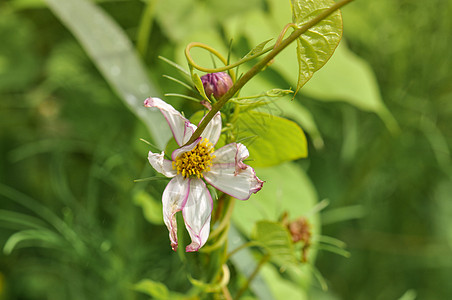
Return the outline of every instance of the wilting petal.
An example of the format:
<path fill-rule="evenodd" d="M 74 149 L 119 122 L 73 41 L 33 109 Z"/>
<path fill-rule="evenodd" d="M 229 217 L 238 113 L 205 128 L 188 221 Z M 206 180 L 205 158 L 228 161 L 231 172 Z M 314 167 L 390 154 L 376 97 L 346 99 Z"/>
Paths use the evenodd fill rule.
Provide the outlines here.
<path fill-rule="evenodd" d="M 211 214 L 213 207 L 213 202 L 210 194 L 204 182 L 200 179 L 190 179 L 190 189 L 188 198 L 182 210 L 183 215 L 186 227 L 192 240 L 192 243 L 186 247 L 186 251 L 189 252 L 198 251 L 206 242 L 209 235 Z"/>
<path fill-rule="evenodd" d="M 243 160 L 247 158 L 249 154 L 248 150 L 243 144 L 237 143 L 231 143 L 219 149 L 213 153 L 215 157 L 212 161 L 213 165 L 211 166 L 210 171 L 203 174 L 206 181 L 219 190 L 241 200 L 246 200 L 254 193 L 258 192 L 263 187 L 263 181 L 258 178 L 257 177 L 253 168 L 243 163 Z"/>
<path fill-rule="evenodd" d="M 184 179 L 184 177 L 180 176 L 175 176 L 168 184 L 165 189 L 162 196 L 163 212 L 164 221 L 169 231 L 169 235 L 171 242 L 172 249 L 176 251 L 178 245 L 177 236 L 177 231 L 176 212 L 181 211 L 187 201 L 189 193 L 189 180 Z"/>
<path fill-rule="evenodd" d="M 224 164 L 218 164 L 212 166 L 209 172 L 203 174 L 206 181 L 217 189 L 235 198 L 242 200 L 246 200 L 254 193 L 258 192 L 262 187 L 264 182 L 257 177 L 253 168 L 245 165 L 246 169 L 240 169 L 237 173 L 235 166 L 231 166 Z"/>
<path fill-rule="evenodd" d="M 201 135 L 203 138 L 208 139 L 211 144 L 215 145 L 217 143 L 221 133 L 222 127 L 221 113 L 219 112 L 218 112 L 207 125 Z M 200 123 L 201 123 L 204 118 L 203 118 Z"/>
<path fill-rule="evenodd" d="M 145 107 L 154 107 L 159 109 L 162 113 L 167 121 L 169 126 L 176 141 L 179 146 L 181 146 L 190 138 L 194 131 L 191 123 L 169 104 L 158 98 L 147 98 L 144 102 Z"/>
<path fill-rule="evenodd" d="M 176 170 L 173 169 L 172 165 L 172 161 L 168 160 L 164 158 L 164 151 L 160 154 L 154 153 L 150 151 L 149 150 L 148 159 L 153 168 L 158 172 L 162 174 L 167 177 L 173 177 L 177 174 Z"/>
<path fill-rule="evenodd" d="M 197 128 L 198 127 L 190 123 L 188 124 L 186 124 L 186 129 L 185 127 L 184 135 L 182 139 L 182 144 L 178 145 L 180 146 L 185 145 L 189 140 L 193 134 L 194 132 Z"/>
<path fill-rule="evenodd" d="M 228 164 L 228 166 L 234 165 L 237 173 L 241 169 L 246 169 L 248 166 L 242 162 L 244 159 L 248 158 L 249 152 L 247 148 L 243 144 L 239 143 L 231 143 L 222 147 L 214 152 L 213 155 L 216 157 L 212 161 L 213 164 Z"/>
<path fill-rule="evenodd" d="M 173 161 L 175 161 L 177 157 L 178 157 L 182 154 L 186 152 L 188 152 L 194 149 L 197 145 L 202 139 L 201 137 L 191 144 L 186 146 L 184 146 L 173 151 L 172 156 Z"/>

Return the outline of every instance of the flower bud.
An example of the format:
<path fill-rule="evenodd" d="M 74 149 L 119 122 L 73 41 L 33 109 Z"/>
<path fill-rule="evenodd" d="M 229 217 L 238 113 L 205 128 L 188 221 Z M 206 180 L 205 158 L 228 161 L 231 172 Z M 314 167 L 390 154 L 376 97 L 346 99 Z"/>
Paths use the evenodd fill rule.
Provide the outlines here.
<path fill-rule="evenodd" d="M 230 88 L 233 84 L 231 77 L 227 73 L 223 72 L 219 72 L 215 73 L 210 73 L 203 76 L 201 78 L 206 95 L 210 98 L 213 96 L 217 100 L 221 98 Z"/>

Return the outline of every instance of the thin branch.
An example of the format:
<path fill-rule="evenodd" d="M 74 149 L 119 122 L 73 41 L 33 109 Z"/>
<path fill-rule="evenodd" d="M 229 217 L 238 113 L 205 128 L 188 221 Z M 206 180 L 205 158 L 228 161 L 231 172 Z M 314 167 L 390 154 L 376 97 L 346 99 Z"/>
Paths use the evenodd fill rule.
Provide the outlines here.
<path fill-rule="evenodd" d="M 312 27 L 326 18 L 335 11 L 354 0 L 344 0 L 334 4 L 334 5 L 323 11 L 304 25 L 296 30 L 279 44 L 274 47 L 265 57 L 240 78 L 236 82 L 228 91 L 228 92 L 221 97 L 218 102 L 214 104 L 211 111 L 207 114 L 190 139 L 185 145 L 188 145 L 194 142 L 201 134 L 207 125 L 215 115 L 224 105 L 232 97 L 253 77 L 268 65 L 269 62 L 284 49 Z"/>

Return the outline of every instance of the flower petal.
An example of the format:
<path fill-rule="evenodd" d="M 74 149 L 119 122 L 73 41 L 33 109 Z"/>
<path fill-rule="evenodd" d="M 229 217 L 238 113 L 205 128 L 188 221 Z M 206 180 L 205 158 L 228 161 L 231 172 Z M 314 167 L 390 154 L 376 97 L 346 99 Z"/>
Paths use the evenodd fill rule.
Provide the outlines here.
<path fill-rule="evenodd" d="M 243 163 L 244 159 L 248 158 L 249 152 L 247 148 L 243 144 L 239 143 L 230 143 L 215 151 L 213 154 L 216 157 L 212 161 L 213 164 L 227 164 L 231 165 L 232 164 L 236 166 L 237 173 L 240 169 L 246 169 L 247 165 Z"/>
<path fill-rule="evenodd" d="M 176 252 L 178 244 L 177 237 L 177 231 L 176 212 L 181 211 L 187 201 L 189 193 L 189 180 L 184 179 L 184 177 L 180 176 L 175 176 L 168 184 L 165 189 L 162 196 L 163 212 L 164 221 L 169 231 L 169 235 L 171 242 L 172 249 Z"/>
<path fill-rule="evenodd" d="M 171 156 L 172 156 L 173 161 L 174 161 L 182 154 L 186 152 L 188 152 L 194 149 L 197 145 L 202 139 L 200 136 L 196 141 L 191 144 L 186 146 L 184 146 L 173 151 Z"/>
<path fill-rule="evenodd" d="M 195 130 L 197 128 L 192 124 L 175 109 L 169 104 L 165 102 L 159 98 L 153 98 L 149 97 L 144 102 L 145 107 L 154 107 L 159 109 L 162 113 L 167 121 L 170 128 L 175 139 L 178 145 L 181 146 L 190 138 L 194 131 L 193 126 Z"/>
<path fill-rule="evenodd" d="M 219 190 L 236 198 L 242 200 L 246 200 L 254 193 L 258 192 L 262 187 L 264 182 L 257 177 L 253 168 L 243 163 L 243 160 L 247 158 L 249 154 L 248 150 L 243 144 L 237 143 L 231 143 L 221 148 L 214 152 L 215 157 L 212 162 L 213 164 L 208 172 L 204 173 L 204 179 L 210 184 Z"/>
<path fill-rule="evenodd" d="M 221 133 L 222 127 L 221 113 L 219 112 L 218 112 L 207 125 L 201 135 L 203 138 L 208 139 L 214 146 L 217 143 Z M 204 118 L 203 118 L 200 123 L 201 123 Z"/>
<path fill-rule="evenodd" d="M 211 214 L 213 207 L 213 201 L 205 183 L 200 179 L 190 179 L 190 191 L 186 203 L 183 208 L 182 211 L 186 227 L 192 240 L 192 243 L 186 247 L 186 251 L 189 252 L 198 251 L 206 242 L 208 238 L 210 230 L 210 224 Z"/>
<path fill-rule="evenodd" d="M 150 151 L 149 150 L 148 159 L 153 168 L 158 172 L 164 175 L 164 176 L 172 178 L 172 177 L 176 176 L 177 172 L 173 169 L 172 165 L 172 161 L 168 160 L 164 158 L 164 151 L 160 154 L 154 153 Z"/>

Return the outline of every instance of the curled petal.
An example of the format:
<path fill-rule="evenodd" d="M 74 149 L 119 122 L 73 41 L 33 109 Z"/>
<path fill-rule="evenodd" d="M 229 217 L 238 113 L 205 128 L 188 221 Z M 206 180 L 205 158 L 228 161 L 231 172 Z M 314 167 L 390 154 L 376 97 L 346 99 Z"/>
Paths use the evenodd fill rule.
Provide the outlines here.
<path fill-rule="evenodd" d="M 196 130 L 196 126 L 192 124 L 175 109 L 169 104 L 158 98 L 153 98 L 149 97 L 144 102 L 144 107 L 153 107 L 157 108 L 161 111 L 169 125 L 173 135 L 178 145 L 181 146 L 190 138 L 194 131 L 193 126 Z"/>
<path fill-rule="evenodd" d="M 168 184 L 165 189 L 162 196 L 163 212 L 164 221 L 169 231 L 169 235 L 171 242 L 172 249 L 176 252 L 178 244 L 177 237 L 177 225 L 175 213 L 182 210 L 187 200 L 189 193 L 189 180 L 184 179 L 182 176 L 175 176 Z"/>
<path fill-rule="evenodd" d="M 235 198 L 242 200 L 248 200 L 252 193 L 257 193 L 262 188 L 264 181 L 260 180 L 256 175 L 254 169 L 247 165 L 245 169 L 240 169 L 237 173 L 235 166 L 217 164 L 212 166 L 209 172 L 204 173 L 204 178 L 206 181 L 217 189 Z"/>
<path fill-rule="evenodd" d="M 150 151 L 149 150 L 148 159 L 153 168 L 158 172 L 162 174 L 167 177 L 173 177 L 177 174 L 176 170 L 173 169 L 172 165 L 172 161 L 168 160 L 164 158 L 164 151 L 160 154 L 154 153 Z"/>
<path fill-rule="evenodd" d="M 238 173 L 240 169 L 246 169 L 248 166 L 242 162 L 249 156 L 249 152 L 247 148 L 243 144 L 239 143 L 230 143 L 217 150 L 213 153 L 215 157 L 212 161 L 213 164 L 228 164 L 229 166 L 234 165 L 236 169 L 236 173 Z"/>
<path fill-rule="evenodd" d="M 184 146 L 173 151 L 172 156 L 173 161 L 174 161 L 181 155 L 186 152 L 188 152 L 194 149 L 197 145 L 202 139 L 200 136 L 196 141 L 191 144 L 186 146 Z"/>
<path fill-rule="evenodd" d="M 186 202 L 182 210 L 185 224 L 191 238 L 192 243 L 186 247 L 186 251 L 189 252 L 198 251 L 206 242 L 209 235 L 211 214 L 213 207 L 213 201 L 205 183 L 200 179 L 190 179 L 190 191 Z"/>
<path fill-rule="evenodd" d="M 212 154 L 216 155 L 212 161 L 213 164 L 235 164 L 235 160 L 237 152 L 237 144 L 235 143 L 230 143 L 218 149 Z"/>
<path fill-rule="evenodd" d="M 221 133 L 222 127 L 221 113 L 219 112 L 218 112 L 207 125 L 201 135 L 203 138 L 208 139 L 214 146 L 217 143 Z M 201 123 L 204 118 L 199 122 Z"/>
<path fill-rule="evenodd" d="M 204 177 L 207 182 L 219 190 L 236 198 L 242 200 L 246 200 L 254 193 L 258 192 L 262 187 L 264 182 L 257 177 L 253 168 L 243 163 L 243 160 L 249 156 L 249 153 L 247 149 L 243 144 L 237 143 L 231 143 L 221 148 L 214 152 L 215 157 L 212 162 L 213 164 L 209 172 L 204 173 Z"/>

